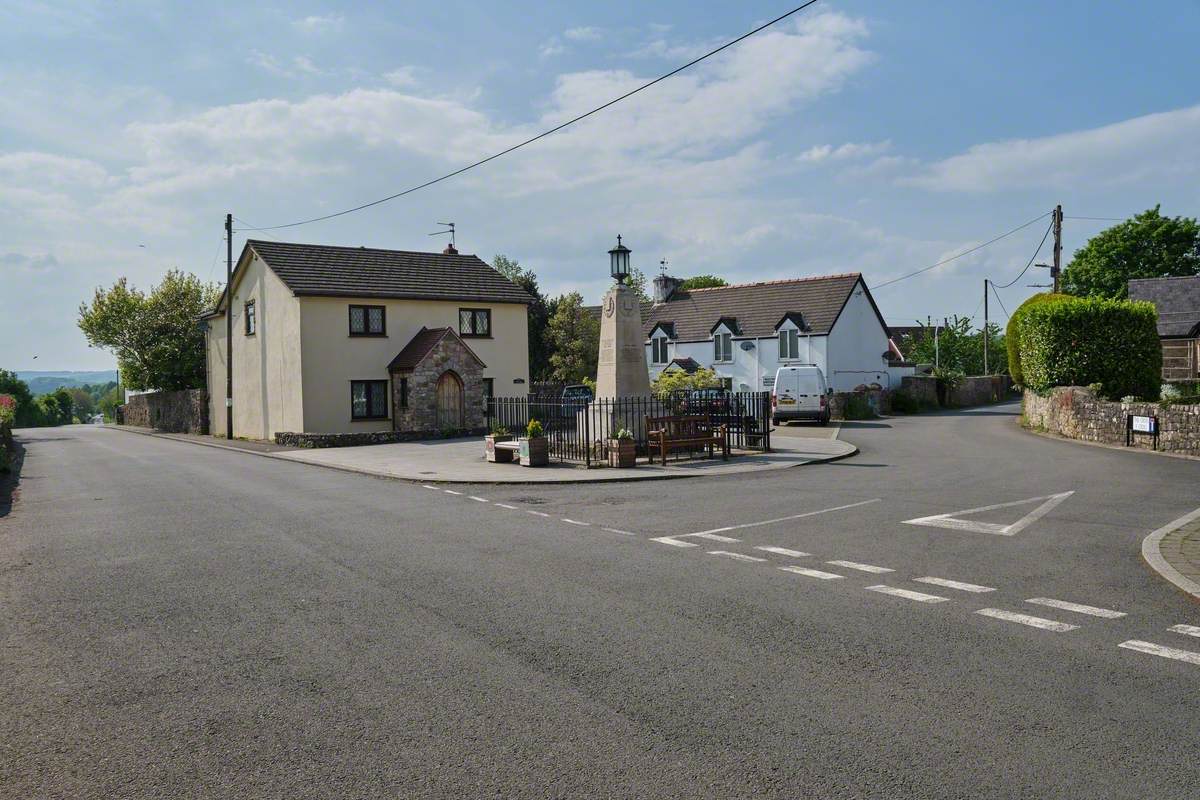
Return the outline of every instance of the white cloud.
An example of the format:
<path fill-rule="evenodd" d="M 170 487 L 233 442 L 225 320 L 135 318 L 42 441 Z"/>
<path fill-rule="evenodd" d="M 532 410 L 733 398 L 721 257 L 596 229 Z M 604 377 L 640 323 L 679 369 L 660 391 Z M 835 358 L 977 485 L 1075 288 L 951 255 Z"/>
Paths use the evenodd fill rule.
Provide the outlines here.
<path fill-rule="evenodd" d="M 538 51 L 540 58 L 547 58 L 562 54 L 567 50 L 556 35 L 543 42 L 539 47 Z"/>
<path fill-rule="evenodd" d="M 939 191 L 989 192 L 1001 190 L 1072 186 L 1110 187 L 1152 180 L 1174 181 L 1193 180 L 1200 171 L 1200 105 L 1142 116 L 1096 128 L 1031 139 L 1019 139 L 971 146 L 966 152 L 929 165 L 914 174 L 901 179 L 901 183 Z"/>
<path fill-rule="evenodd" d="M 382 77 L 392 85 L 401 88 L 409 88 L 417 86 L 419 82 L 416 76 L 417 72 L 417 68 L 413 66 L 403 66 L 387 72 Z"/>
<path fill-rule="evenodd" d="M 293 21 L 293 26 L 300 31 L 307 33 L 322 33 L 340 30 L 344 22 L 344 17 L 339 14 L 328 14 L 326 15 L 310 15 Z"/>
<path fill-rule="evenodd" d="M 4 271 L 17 270 L 28 273 L 44 273 L 56 269 L 59 265 L 57 258 L 51 253 L 35 253 L 31 254 L 12 252 L 0 254 L 0 266 Z"/>
<path fill-rule="evenodd" d="M 801 153 L 798 157 L 800 161 L 810 163 L 820 163 L 828 161 L 842 161 L 852 159 L 868 158 L 888 151 L 892 145 L 889 139 L 881 142 L 869 143 L 845 143 L 836 147 L 828 144 L 811 147 Z"/>
<path fill-rule="evenodd" d="M 293 57 L 289 62 L 285 62 L 270 54 L 257 50 L 251 50 L 247 62 L 273 75 L 286 78 L 294 78 L 304 75 L 319 75 L 326 74 L 309 57 L 301 55 Z"/>
<path fill-rule="evenodd" d="M 567 29 L 563 33 L 563 37 L 569 40 L 576 41 L 594 41 L 603 38 L 604 31 L 600 28 L 592 26 L 581 26 Z"/>

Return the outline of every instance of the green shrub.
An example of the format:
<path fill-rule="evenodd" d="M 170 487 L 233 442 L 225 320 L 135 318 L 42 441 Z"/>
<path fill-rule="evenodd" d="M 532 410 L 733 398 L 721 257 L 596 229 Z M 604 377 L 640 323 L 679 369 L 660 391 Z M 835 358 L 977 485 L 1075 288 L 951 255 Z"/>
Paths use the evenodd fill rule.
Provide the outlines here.
<path fill-rule="evenodd" d="M 893 392 L 890 399 L 890 408 L 894 413 L 911 414 L 919 413 L 921 409 L 917 400 L 909 394 L 902 391 Z"/>
<path fill-rule="evenodd" d="M 1082 386 L 1100 382 L 1105 397 L 1114 399 L 1130 395 L 1152 400 L 1159 397 L 1162 356 L 1156 327 L 1157 317 L 1152 303 L 1102 299 L 1063 298 L 1056 302 L 1034 304 L 1025 309 L 1018 327 L 1021 369 L 1025 385 L 1037 391 L 1045 391 L 1056 386 Z"/>
<path fill-rule="evenodd" d="M 1069 295 L 1050 293 L 1039 293 L 1028 298 L 1013 312 L 1006 326 L 1005 339 L 1008 361 L 1008 370 L 1015 386 L 1024 386 L 1024 377 L 1022 371 L 1021 356 L 1019 344 L 1019 329 L 1020 321 L 1029 307 L 1048 302 L 1059 301 L 1063 299 L 1071 299 Z"/>
<path fill-rule="evenodd" d="M 854 393 L 846 396 L 843 412 L 843 418 L 847 420 L 857 420 L 870 419 L 876 417 L 865 395 L 858 393 Z"/>
<path fill-rule="evenodd" d="M 544 428 L 541 422 L 536 419 L 531 419 L 527 425 L 526 430 L 526 434 L 528 438 L 537 438 L 544 435 Z"/>

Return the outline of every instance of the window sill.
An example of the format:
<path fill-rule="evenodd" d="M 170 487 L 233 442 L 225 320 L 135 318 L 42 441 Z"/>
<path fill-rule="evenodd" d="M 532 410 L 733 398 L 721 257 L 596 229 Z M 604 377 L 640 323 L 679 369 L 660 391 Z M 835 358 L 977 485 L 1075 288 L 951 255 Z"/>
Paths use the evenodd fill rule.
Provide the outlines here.
<path fill-rule="evenodd" d="M 459 333 L 459 337 L 466 339 L 490 339 L 495 338 L 491 334 L 486 335 L 474 334 L 463 333 Z"/>
<path fill-rule="evenodd" d="M 350 421 L 352 423 L 359 422 L 382 421 L 389 421 L 391 418 L 387 416 L 382 416 L 380 417 L 352 417 Z"/>
<path fill-rule="evenodd" d="M 382 333 L 354 333 L 352 332 L 348 334 L 349 338 L 387 338 L 386 332 Z"/>

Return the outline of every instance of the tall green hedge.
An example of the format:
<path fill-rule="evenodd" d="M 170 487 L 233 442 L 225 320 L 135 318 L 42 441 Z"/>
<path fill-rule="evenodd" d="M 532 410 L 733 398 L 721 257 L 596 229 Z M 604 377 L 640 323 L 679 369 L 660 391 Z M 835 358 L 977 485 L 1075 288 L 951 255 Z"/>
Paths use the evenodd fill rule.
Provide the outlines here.
<path fill-rule="evenodd" d="M 1162 355 L 1156 327 L 1157 317 L 1153 304 L 1124 300 L 1064 298 L 1056 302 L 1032 304 L 1026 308 L 1018 324 L 1020 360 L 1025 385 L 1041 392 L 1055 386 L 1101 384 L 1104 396 L 1115 399 L 1130 395 L 1149 400 L 1157 400 L 1161 381 Z"/>
<path fill-rule="evenodd" d="M 1025 385 L 1021 362 L 1019 342 L 1019 326 L 1026 310 L 1031 306 L 1047 302 L 1065 299 L 1071 299 L 1069 295 L 1051 292 L 1034 294 L 1028 298 L 1013 312 L 1006 326 L 1005 341 L 1008 359 L 1009 373 L 1015 385 L 1021 386 Z"/>

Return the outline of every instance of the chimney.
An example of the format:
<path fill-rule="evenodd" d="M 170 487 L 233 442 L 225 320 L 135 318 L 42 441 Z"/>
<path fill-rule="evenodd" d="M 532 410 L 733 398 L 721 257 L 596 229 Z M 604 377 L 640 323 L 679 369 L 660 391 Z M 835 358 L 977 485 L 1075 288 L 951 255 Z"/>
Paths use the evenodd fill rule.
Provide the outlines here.
<path fill-rule="evenodd" d="M 664 273 L 655 277 L 653 281 L 653 300 L 654 304 L 659 304 L 667 302 L 672 296 L 682 281 L 667 275 Z"/>
<path fill-rule="evenodd" d="M 449 243 L 442 252 L 447 255 L 456 255 L 460 253 L 455 247 L 453 243 Z"/>

